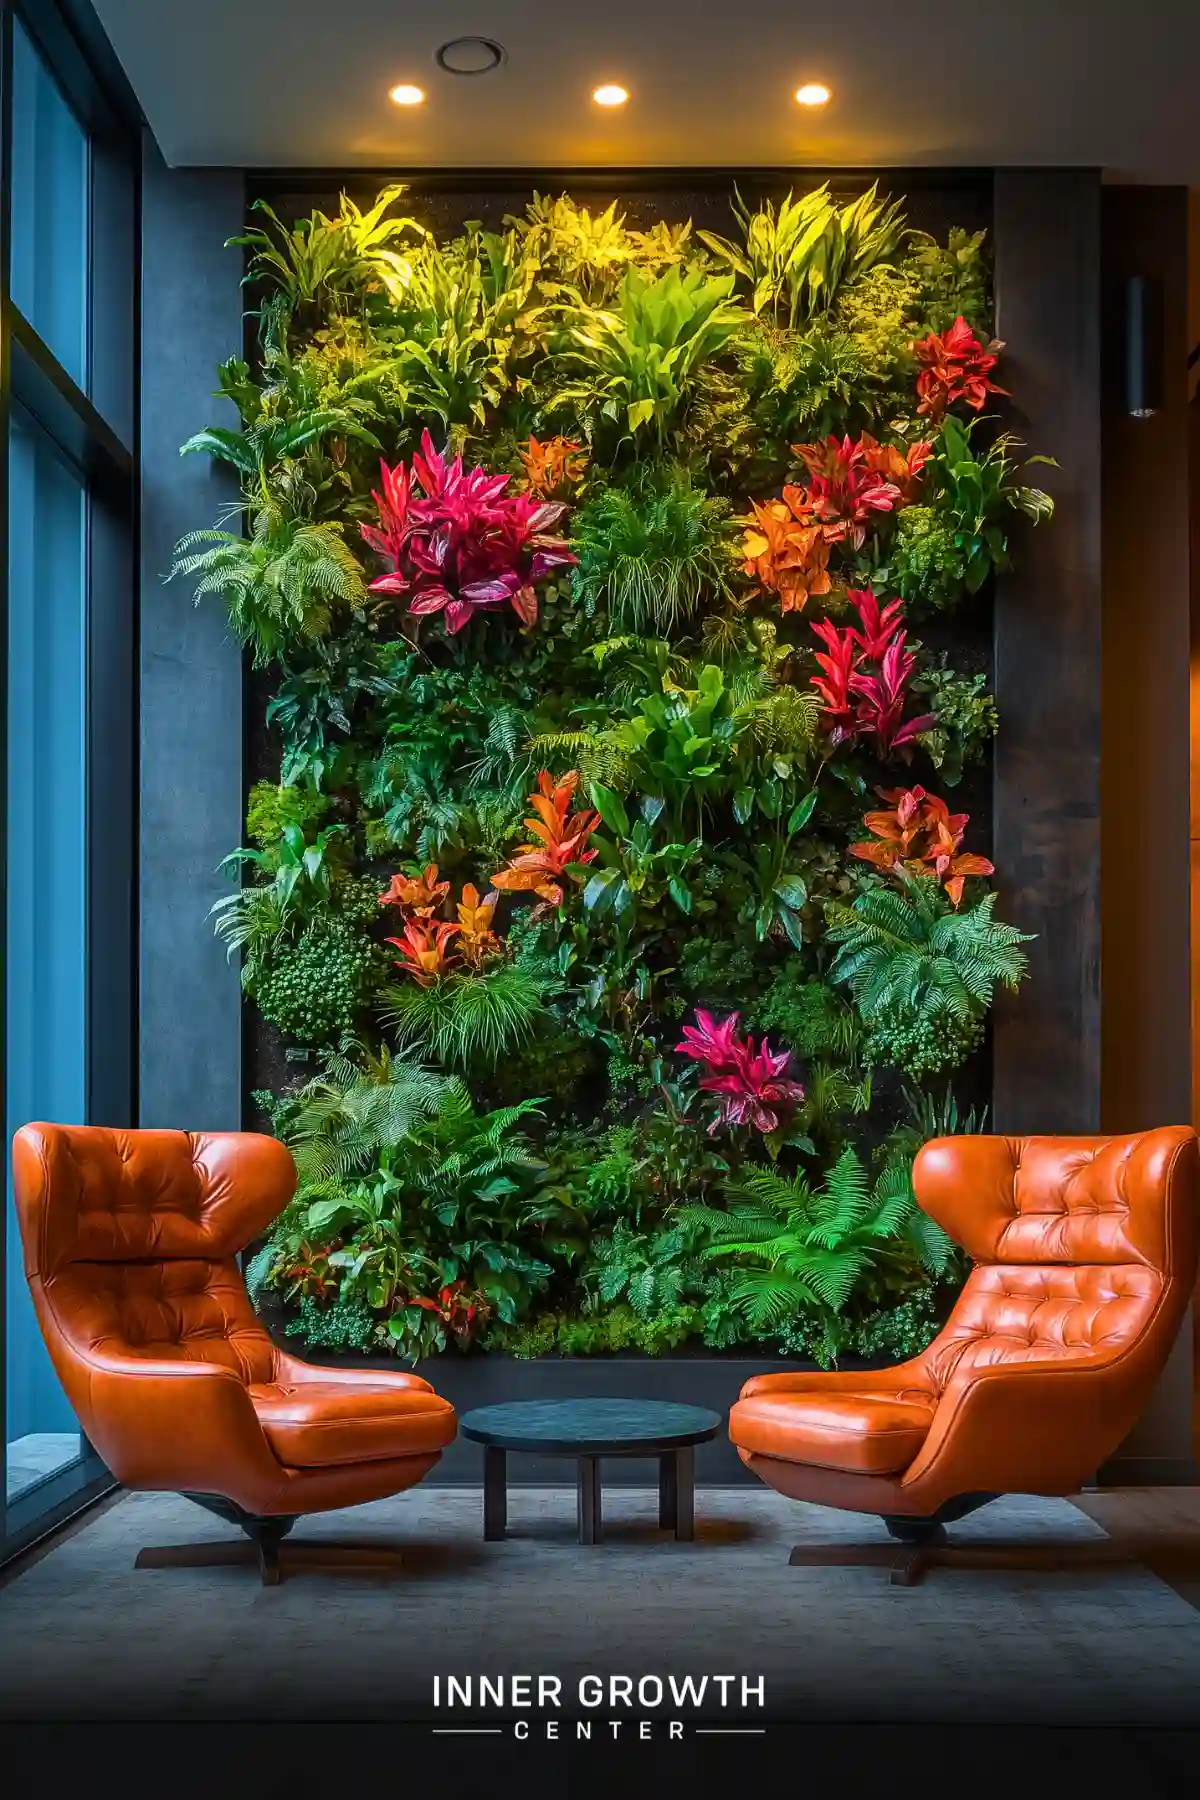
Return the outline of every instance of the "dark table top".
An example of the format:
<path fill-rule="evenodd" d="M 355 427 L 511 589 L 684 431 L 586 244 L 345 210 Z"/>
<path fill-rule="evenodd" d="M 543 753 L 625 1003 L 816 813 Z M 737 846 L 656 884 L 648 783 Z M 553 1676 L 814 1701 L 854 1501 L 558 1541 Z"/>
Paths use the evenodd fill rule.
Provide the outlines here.
<path fill-rule="evenodd" d="M 654 1454 L 712 1439 L 723 1423 L 721 1416 L 707 1409 L 666 1402 L 602 1398 L 560 1401 L 530 1401 L 485 1406 L 466 1413 L 459 1422 L 464 1437 L 500 1448 L 554 1454 Z"/>

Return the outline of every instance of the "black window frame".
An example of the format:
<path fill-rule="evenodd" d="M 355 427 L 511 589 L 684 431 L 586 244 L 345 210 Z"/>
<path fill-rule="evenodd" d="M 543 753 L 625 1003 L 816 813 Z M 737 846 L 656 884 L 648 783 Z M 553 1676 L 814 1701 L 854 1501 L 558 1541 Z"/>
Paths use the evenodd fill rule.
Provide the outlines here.
<path fill-rule="evenodd" d="M 86 495 L 86 862 L 83 879 L 86 962 L 85 1090 L 87 1123 L 130 1127 L 137 1119 L 137 841 L 140 264 L 142 114 L 93 12 L 82 0 L 0 0 L 0 550 L 0 668 L 4 674 L 0 742 L 0 856 L 0 922 L 7 940 L 7 671 L 9 572 L 8 490 L 10 426 L 16 409 L 63 462 L 83 478 Z M 90 148 L 87 276 L 88 392 L 79 387 L 11 298 L 13 39 L 17 18 L 87 134 Z M 9 1502 L 0 1491 L 0 1561 L 9 1559 L 115 1484 L 100 1457 L 81 1432 L 81 1458 Z M 6 1292 L 7 1227 L 0 1235 L 0 1294 Z M 0 1445 L 7 1460 L 4 1381 L 0 1381 Z M 0 1071 L 6 1075 L 6 1034 L 0 1031 Z M 7 1355 L 7 1335 L 0 1346 L 0 1366 Z"/>

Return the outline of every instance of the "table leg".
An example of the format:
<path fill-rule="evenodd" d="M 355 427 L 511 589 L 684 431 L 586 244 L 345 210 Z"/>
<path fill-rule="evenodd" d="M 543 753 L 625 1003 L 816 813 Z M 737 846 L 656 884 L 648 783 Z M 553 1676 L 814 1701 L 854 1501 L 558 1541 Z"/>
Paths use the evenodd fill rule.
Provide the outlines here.
<path fill-rule="evenodd" d="M 659 1454 L 659 1529 L 673 1531 L 677 1530 L 678 1491 L 676 1451 L 667 1451 Z"/>
<path fill-rule="evenodd" d="M 694 1541 L 694 1447 L 686 1446 L 674 1452 L 674 1476 L 675 1498 L 674 1529 L 677 1541 Z"/>
<path fill-rule="evenodd" d="M 578 1458 L 578 1506 L 579 1538 L 580 1544 L 596 1544 L 602 1541 L 600 1465 L 598 1457 L 585 1455 Z"/>
<path fill-rule="evenodd" d="M 506 1453 L 503 1448 L 487 1445 L 484 1450 L 484 1541 L 503 1540 L 506 1536 Z"/>

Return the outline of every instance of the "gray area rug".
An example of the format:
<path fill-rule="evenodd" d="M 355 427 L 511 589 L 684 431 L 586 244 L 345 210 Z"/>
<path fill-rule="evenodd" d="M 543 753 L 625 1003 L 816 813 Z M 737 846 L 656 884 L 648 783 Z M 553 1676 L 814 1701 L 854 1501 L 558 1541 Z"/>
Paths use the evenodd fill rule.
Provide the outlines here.
<path fill-rule="evenodd" d="M 743 1711 L 735 1688 L 729 1723 L 752 1724 L 756 1718 L 1184 1726 L 1200 1723 L 1200 1613 L 1138 1566 L 1052 1574 L 940 1569 L 915 1590 L 892 1589 L 879 1569 L 789 1569 L 786 1555 L 794 1542 L 882 1537 L 879 1522 L 792 1503 L 766 1490 L 708 1489 L 697 1492 L 697 1542 L 680 1546 L 656 1532 L 656 1494 L 641 1489 L 605 1492 L 605 1543 L 586 1549 L 574 1543 L 574 1493 L 566 1489 L 511 1489 L 509 1542 L 483 1544 L 479 1493 L 424 1487 L 393 1500 L 299 1523 L 296 1540 L 353 1536 L 402 1546 L 407 1566 L 401 1575 L 299 1571 L 277 1589 L 263 1589 L 251 1569 L 133 1571 L 138 1547 L 228 1536 L 222 1523 L 175 1496 L 128 1495 L 0 1591 L 0 1717 L 11 1719 L 424 1719 L 455 1723 L 431 1705 L 435 1677 L 524 1673 L 562 1678 L 562 1716 L 574 1713 L 580 1676 L 723 1674 L 766 1678 L 766 1712 Z M 1068 1502 L 1005 1498 L 959 1524 L 955 1536 L 1053 1541 L 1101 1534 Z M 722 1714 L 715 1686 L 699 1712 Z"/>

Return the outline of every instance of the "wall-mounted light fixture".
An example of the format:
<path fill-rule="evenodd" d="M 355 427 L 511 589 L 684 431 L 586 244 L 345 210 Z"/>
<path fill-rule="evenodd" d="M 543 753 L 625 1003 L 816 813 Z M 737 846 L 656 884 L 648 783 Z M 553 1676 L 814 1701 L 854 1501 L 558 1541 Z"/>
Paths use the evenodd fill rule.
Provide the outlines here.
<path fill-rule="evenodd" d="M 1139 276 L 1128 279 L 1125 285 L 1125 405 L 1129 416 L 1141 419 L 1152 417 L 1161 409 L 1163 402 L 1164 326 L 1162 285 L 1156 278 Z"/>

